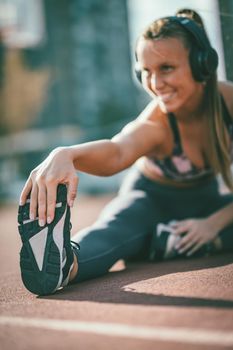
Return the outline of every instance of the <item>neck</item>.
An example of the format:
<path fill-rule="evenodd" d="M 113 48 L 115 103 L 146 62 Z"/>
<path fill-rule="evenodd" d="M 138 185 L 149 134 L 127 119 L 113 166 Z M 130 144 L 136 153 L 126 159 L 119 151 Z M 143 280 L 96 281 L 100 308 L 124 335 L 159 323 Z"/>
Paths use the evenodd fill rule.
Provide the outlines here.
<path fill-rule="evenodd" d="M 202 121 L 204 117 L 205 113 L 206 106 L 205 105 L 205 91 L 203 90 L 200 94 L 196 94 L 190 104 L 185 107 L 183 107 L 181 111 L 178 111 L 175 115 L 178 121 L 183 124 L 188 124 L 199 121 Z"/>

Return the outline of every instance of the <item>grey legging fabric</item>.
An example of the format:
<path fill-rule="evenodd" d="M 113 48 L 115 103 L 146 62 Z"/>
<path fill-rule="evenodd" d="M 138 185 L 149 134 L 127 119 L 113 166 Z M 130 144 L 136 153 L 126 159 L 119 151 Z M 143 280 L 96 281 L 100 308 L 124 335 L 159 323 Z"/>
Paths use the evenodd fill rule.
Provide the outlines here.
<path fill-rule="evenodd" d="M 158 223 L 167 223 L 172 220 L 181 220 L 187 218 L 198 218 L 205 217 L 217 210 L 233 201 L 233 194 L 220 195 L 217 180 L 213 179 L 201 186 L 183 189 L 159 184 L 147 178 L 136 169 L 130 171 L 124 182 L 116 198 L 109 203 L 102 212 L 96 222 L 91 226 L 77 233 L 71 240 L 79 243 L 81 248 L 77 253 L 79 268 L 78 273 L 73 283 L 100 276 L 106 273 L 117 260 L 138 257 L 147 259 L 152 240 L 153 234 Z M 224 249 L 233 251 L 233 224 L 225 229 L 220 233 Z"/>

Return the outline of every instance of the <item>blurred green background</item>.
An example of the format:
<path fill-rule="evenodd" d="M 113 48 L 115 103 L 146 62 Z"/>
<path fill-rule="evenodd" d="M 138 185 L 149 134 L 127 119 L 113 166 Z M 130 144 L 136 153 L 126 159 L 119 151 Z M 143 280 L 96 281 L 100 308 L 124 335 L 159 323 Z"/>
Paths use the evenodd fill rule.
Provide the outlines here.
<path fill-rule="evenodd" d="M 128 122 L 137 116 L 149 100 L 136 81 L 133 73 L 135 40 L 140 31 L 152 20 L 164 15 L 173 15 L 178 8 L 190 7 L 200 12 L 205 22 L 212 43 L 218 50 L 220 57 L 219 78 L 233 80 L 232 64 L 233 60 L 233 0 L 190 1 L 186 0 L 165 0 L 161 2 L 156 0 L 12 0 L 0 0 L 0 198 L 1 202 L 16 201 L 24 183 L 31 170 L 48 155 L 54 147 L 75 144 L 95 139 L 112 137 L 116 133 Z M 80 174 L 80 182 L 79 191 L 87 193 L 115 192 L 123 174 L 107 178 L 101 178 Z"/>

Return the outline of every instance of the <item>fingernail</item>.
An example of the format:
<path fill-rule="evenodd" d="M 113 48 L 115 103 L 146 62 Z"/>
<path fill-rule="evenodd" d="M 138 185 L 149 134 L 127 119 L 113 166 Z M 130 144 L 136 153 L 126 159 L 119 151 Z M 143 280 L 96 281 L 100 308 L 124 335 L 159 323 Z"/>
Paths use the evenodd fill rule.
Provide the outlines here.
<path fill-rule="evenodd" d="M 47 217 L 47 223 L 50 224 L 52 222 L 51 217 Z"/>
<path fill-rule="evenodd" d="M 33 213 L 30 213 L 30 220 L 34 220 L 35 218 Z"/>
<path fill-rule="evenodd" d="M 69 206 L 72 207 L 73 207 L 74 203 L 74 201 L 72 199 L 69 203 Z"/>
<path fill-rule="evenodd" d="M 45 223 L 43 219 L 40 219 L 39 222 L 39 226 L 42 227 L 46 224 Z"/>

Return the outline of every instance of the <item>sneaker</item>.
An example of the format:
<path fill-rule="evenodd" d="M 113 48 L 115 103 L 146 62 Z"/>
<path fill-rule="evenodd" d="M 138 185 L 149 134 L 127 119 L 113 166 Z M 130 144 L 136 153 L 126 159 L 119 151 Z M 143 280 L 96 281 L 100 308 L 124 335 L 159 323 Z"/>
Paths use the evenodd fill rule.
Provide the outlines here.
<path fill-rule="evenodd" d="M 67 189 L 65 185 L 60 184 L 57 189 L 57 196 L 55 212 L 55 216 L 53 222 L 42 227 L 39 226 L 38 219 L 30 220 L 29 215 L 30 198 L 26 201 L 25 205 L 19 206 L 18 217 L 18 229 L 21 236 L 22 246 L 20 253 L 20 264 L 22 280 L 26 288 L 31 292 L 38 295 L 45 295 L 52 294 L 60 288 L 68 284 L 69 276 L 73 266 L 74 260 L 73 253 L 73 249 L 79 249 L 78 244 L 70 241 L 70 232 L 71 228 L 70 219 L 70 208 L 67 204 Z"/>
<path fill-rule="evenodd" d="M 155 234 L 154 234 L 149 257 L 150 260 L 158 260 L 169 259 L 174 258 L 180 256 L 175 248 L 177 243 L 181 240 L 181 236 L 177 236 L 173 234 L 173 229 L 171 225 L 171 224 L 175 222 L 170 222 L 170 223 L 166 225 L 162 223 L 161 223 L 157 225 Z"/>
<path fill-rule="evenodd" d="M 166 224 L 161 223 L 157 225 L 156 231 L 153 237 L 149 256 L 149 260 L 153 261 L 156 260 L 164 260 L 176 258 L 180 258 L 187 257 L 187 251 L 181 254 L 177 252 L 176 246 L 181 239 L 185 234 L 185 233 L 181 235 L 177 236 L 173 232 L 172 224 L 176 221 L 172 221 L 166 225 Z M 203 246 L 190 257 L 200 257 L 209 255 L 213 254 L 217 252 L 217 250 L 215 242 L 209 242 Z"/>

